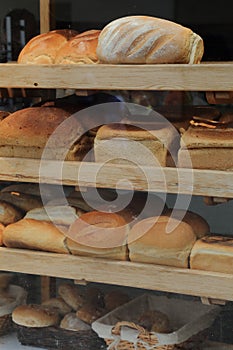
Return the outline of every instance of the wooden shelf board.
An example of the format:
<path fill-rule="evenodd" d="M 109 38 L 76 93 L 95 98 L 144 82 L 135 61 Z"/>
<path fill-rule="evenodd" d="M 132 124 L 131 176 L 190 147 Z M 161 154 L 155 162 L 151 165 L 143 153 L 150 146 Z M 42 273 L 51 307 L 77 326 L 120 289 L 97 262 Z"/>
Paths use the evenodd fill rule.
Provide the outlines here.
<path fill-rule="evenodd" d="M 81 257 L 65 254 L 59 254 L 36 251 L 15 249 L 0 247 L 0 270 L 9 271 L 55 277 L 84 280 L 88 281 L 133 287 L 137 286 L 144 289 L 162 291 L 204 297 L 216 298 L 222 300 L 229 300 L 233 301 L 233 296 L 232 292 L 233 286 L 233 275 L 195 270 L 147 264 L 136 263 L 125 261 L 116 261 L 104 259 Z"/>
<path fill-rule="evenodd" d="M 169 90 L 211 91 L 233 91 L 233 62 L 206 62 L 194 65 L 184 64 L 174 64 L 142 65 L 108 65 L 104 64 L 92 65 L 29 65 L 13 63 L 4 63 L 0 64 L 0 87 L 25 88 L 61 88 L 101 90 Z M 208 76 L 208 79 L 203 78 Z"/>
<path fill-rule="evenodd" d="M 38 182 L 43 183 L 59 184 L 75 186 L 77 185 L 90 187 L 128 189 L 130 182 L 135 190 L 195 195 L 233 198 L 233 172 L 191 169 L 164 168 L 146 167 L 141 167 L 122 165 L 100 164 L 100 163 L 67 161 L 65 162 L 45 160 L 42 161 L 34 159 L 22 158 L 8 158 L 0 157 L 0 180 L 5 181 Z"/>

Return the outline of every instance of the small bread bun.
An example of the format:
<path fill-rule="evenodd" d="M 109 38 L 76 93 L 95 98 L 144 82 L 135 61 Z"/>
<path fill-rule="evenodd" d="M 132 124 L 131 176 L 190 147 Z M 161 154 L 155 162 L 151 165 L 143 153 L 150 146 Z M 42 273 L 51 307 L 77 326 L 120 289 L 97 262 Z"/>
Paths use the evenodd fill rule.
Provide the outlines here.
<path fill-rule="evenodd" d="M 86 304 L 81 307 L 81 308 L 77 310 L 76 315 L 77 317 L 88 324 L 90 324 L 102 316 L 106 313 L 106 310 L 93 306 L 95 305 L 90 304 Z"/>
<path fill-rule="evenodd" d="M 78 32 L 68 29 L 62 29 L 60 30 L 54 30 L 47 33 L 40 34 L 32 38 L 24 47 L 21 51 L 18 58 L 18 63 L 23 64 L 53 64 L 58 51 L 64 44 L 74 36 L 77 35 Z"/>
<path fill-rule="evenodd" d="M 51 308 L 35 304 L 29 304 L 27 305 L 21 305 L 15 308 L 12 313 L 12 319 L 16 324 L 27 327 L 44 327 L 56 325 L 59 323 L 59 315 L 57 311 L 51 309 Z"/>
<path fill-rule="evenodd" d="M 84 322 L 80 319 L 77 317 L 75 313 L 67 313 L 61 321 L 60 325 L 60 329 L 61 328 L 73 331 L 82 331 L 91 330 L 91 326 Z"/>
<path fill-rule="evenodd" d="M 13 223 L 21 219 L 22 219 L 23 215 L 24 215 L 22 211 L 18 208 L 14 206 L 14 205 L 1 200 L 0 201 L 0 223 L 2 223 L 4 225 L 8 225 Z"/>
<path fill-rule="evenodd" d="M 67 283 L 62 283 L 58 288 L 58 293 L 62 298 L 72 309 L 76 311 L 78 309 L 84 304 L 84 300 L 83 296 L 79 293 L 78 288 L 74 285 Z"/>
<path fill-rule="evenodd" d="M 72 308 L 60 297 L 56 297 L 58 298 L 51 298 L 43 302 L 42 305 L 57 310 L 60 315 L 63 316 L 66 314 L 71 312 L 72 310 Z"/>
<path fill-rule="evenodd" d="M 123 304 L 128 302 L 130 299 L 128 295 L 120 291 L 116 290 L 109 291 L 111 292 L 106 293 L 104 297 L 105 307 L 108 310 L 106 311 L 111 311 Z"/>
<path fill-rule="evenodd" d="M 97 63 L 98 59 L 96 53 L 96 49 L 98 42 L 98 38 L 101 31 L 99 30 L 89 30 L 77 35 L 67 42 L 58 52 L 55 59 L 55 64 L 90 64 Z"/>
<path fill-rule="evenodd" d="M 153 311 L 148 311 L 142 314 L 138 321 L 139 325 L 146 329 L 146 330 L 159 333 L 166 333 L 170 332 L 171 328 L 170 326 L 170 322 L 167 316 L 167 315 L 160 311 L 156 310 L 151 310 Z"/>

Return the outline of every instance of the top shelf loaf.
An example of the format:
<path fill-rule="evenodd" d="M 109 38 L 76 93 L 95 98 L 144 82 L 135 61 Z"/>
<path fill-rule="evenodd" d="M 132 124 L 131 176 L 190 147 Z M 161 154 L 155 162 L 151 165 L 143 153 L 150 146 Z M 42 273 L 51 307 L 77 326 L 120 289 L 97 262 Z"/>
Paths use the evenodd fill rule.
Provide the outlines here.
<path fill-rule="evenodd" d="M 7 88 L 18 88 L 63 89 L 117 90 L 176 90 L 199 91 L 233 91 L 233 62 L 203 62 L 205 63 L 191 65 L 189 64 L 173 64 L 143 65 L 114 65 L 98 64 L 88 65 L 84 64 L 80 65 L 25 65 L 14 63 L 4 63 L 0 64 L 0 87 Z"/>

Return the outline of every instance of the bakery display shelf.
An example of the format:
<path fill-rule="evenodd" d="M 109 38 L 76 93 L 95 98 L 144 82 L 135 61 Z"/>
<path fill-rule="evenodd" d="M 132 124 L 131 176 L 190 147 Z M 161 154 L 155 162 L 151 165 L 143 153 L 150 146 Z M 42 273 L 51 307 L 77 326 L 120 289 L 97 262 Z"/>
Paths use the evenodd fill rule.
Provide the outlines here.
<path fill-rule="evenodd" d="M 7 350 L 38 350 L 38 347 L 24 346 L 20 344 L 15 333 L 0 338 L 0 349 L 1 347 L 4 349 L 7 348 Z M 229 344 L 218 343 L 214 342 L 207 342 L 203 345 L 203 349 L 201 350 L 233 350 L 233 345 Z"/>
<path fill-rule="evenodd" d="M 29 182 L 36 182 L 77 186 L 107 188 L 129 189 L 130 183 L 134 190 L 184 194 L 206 196 L 233 198 L 233 171 L 201 170 L 196 169 L 160 168 L 158 167 L 106 164 L 92 162 L 60 161 L 43 160 L 24 158 L 14 158 L 0 157 L 0 180 L 6 181 Z"/>
<path fill-rule="evenodd" d="M 82 65 L 31 65 L 12 63 L 4 63 L 0 64 L 0 87 L 23 88 L 44 88 L 55 89 L 53 88 L 104 90 L 178 90 L 201 91 L 233 91 L 233 62 L 207 62 L 193 65 L 187 64 L 168 64 L 146 65 L 108 65 L 104 64 Z M 208 77 L 208 79 L 203 79 L 203 77 Z"/>
<path fill-rule="evenodd" d="M 76 280 L 83 280 L 92 282 L 133 287 L 139 286 L 144 289 L 176 293 L 216 299 L 233 301 L 233 296 L 232 292 L 233 286 L 233 275 L 206 271 L 194 270 L 150 264 L 137 263 L 126 261 L 120 261 L 96 258 L 82 257 L 66 254 L 61 254 L 29 250 L 25 249 L 17 249 L 2 247 L 0 249 L 0 269 L 3 271 L 12 271 L 22 273 L 71 279 Z"/>

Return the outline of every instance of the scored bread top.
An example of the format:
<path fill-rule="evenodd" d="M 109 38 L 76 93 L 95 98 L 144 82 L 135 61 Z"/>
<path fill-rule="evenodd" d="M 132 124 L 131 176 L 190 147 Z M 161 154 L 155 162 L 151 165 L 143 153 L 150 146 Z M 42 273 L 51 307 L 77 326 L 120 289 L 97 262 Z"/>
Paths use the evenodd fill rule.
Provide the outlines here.
<path fill-rule="evenodd" d="M 150 16 L 127 16 L 112 21 L 103 28 L 99 38 L 97 49 L 97 55 L 101 62 L 114 64 L 121 63 L 151 64 L 156 63 L 199 63 L 204 53 L 204 46 L 202 38 L 196 34 L 190 29 L 176 23 L 163 19 Z"/>

